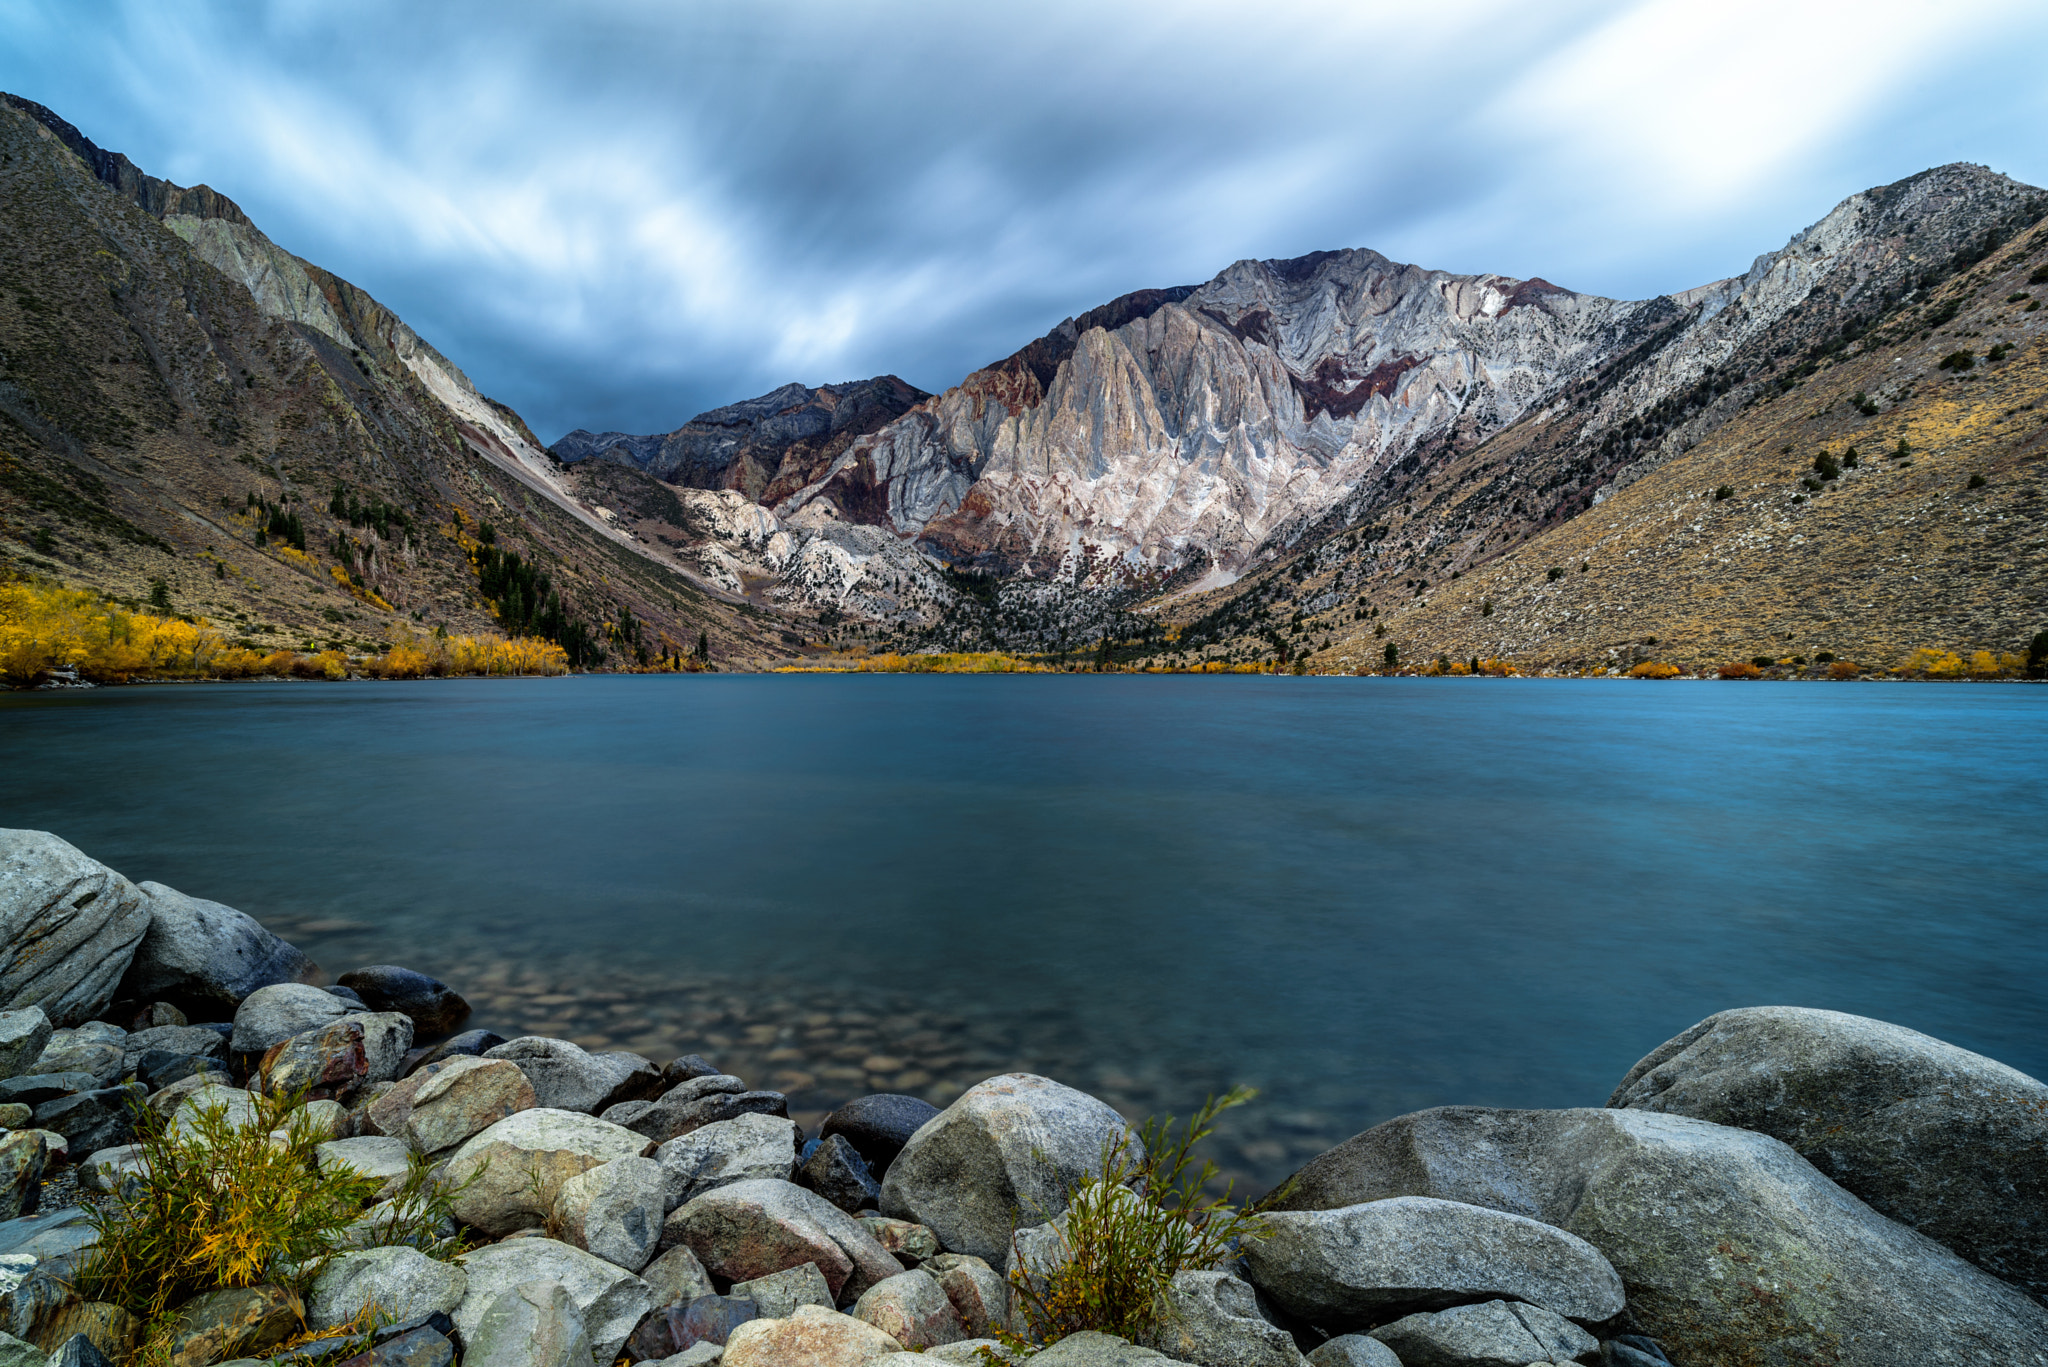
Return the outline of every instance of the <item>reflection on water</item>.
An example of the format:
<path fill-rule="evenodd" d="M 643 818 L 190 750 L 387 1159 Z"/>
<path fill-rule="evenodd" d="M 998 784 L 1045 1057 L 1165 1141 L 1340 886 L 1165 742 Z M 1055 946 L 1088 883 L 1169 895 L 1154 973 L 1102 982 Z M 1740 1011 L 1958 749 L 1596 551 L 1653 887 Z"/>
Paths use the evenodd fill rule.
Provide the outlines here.
<path fill-rule="evenodd" d="M 251 911 L 337 972 L 369 962 L 399 962 L 442 977 L 472 1001 L 479 1025 L 668 1057 L 689 1051 L 790 1096 L 801 1121 L 869 1089 L 913 1092 L 941 1102 L 993 1072 L 1027 1068 L 1087 1089 L 1131 1115 L 1186 1113 L 1212 1091 L 1250 1083 L 1263 1099 L 1227 1117 L 1217 1157 L 1256 1186 L 1369 1123 L 1430 1104 L 1598 1105 L 1638 1056 L 1714 1010 L 1769 1002 L 1827 1007 L 1895 1020 L 2039 1074 L 2048 1070 L 2048 946 L 2041 889 L 2048 886 L 2048 690 L 2024 686 L 1758 685 L 1250 678 L 698 677 L 131 689 L 0 698 L 0 824 L 52 830 L 118 869 Z"/>

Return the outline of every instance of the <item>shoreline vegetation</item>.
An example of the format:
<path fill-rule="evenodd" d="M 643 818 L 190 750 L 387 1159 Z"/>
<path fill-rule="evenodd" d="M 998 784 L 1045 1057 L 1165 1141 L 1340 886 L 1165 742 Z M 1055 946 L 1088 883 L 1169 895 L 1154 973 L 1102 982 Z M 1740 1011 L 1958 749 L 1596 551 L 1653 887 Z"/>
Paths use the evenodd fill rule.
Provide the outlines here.
<path fill-rule="evenodd" d="M 15 689 L 178 681 L 221 681 L 256 678 L 408 680 L 435 677 L 551 677 L 577 672 L 565 647 L 545 638 L 428 634 L 401 620 L 383 653 L 350 653 L 336 648 L 264 649 L 234 638 L 206 619 L 176 615 L 166 600 L 134 605 L 44 580 L 0 581 L 0 683 Z M 769 667 L 771 673 L 1000 674 L 1024 673 L 1267 674 L 1403 677 L 1484 677 L 1867 681 L 1992 681 L 2048 678 L 2048 630 L 2035 635 L 2026 654 L 1922 647 L 1890 667 L 1840 659 L 1825 651 L 1814 657 L 1766 655 L 1691 667 L 1651 658 L 1630 665 L 1577 670 L 1522 665 L 1500 658 L 1408 657 L 1390 644 L 1378 665 L 1347 671 L 1315 669 L 1283 648 L 1265 658 L 1160 664 L 1155 655 L 1133 655 L 1105 637 L 1091 648 L 1033 655 L 987 652 L 872 653 L 861 647 Z M 597 672 L 661 673 L 720 672 L 700 655 L 660 655 L 643 664 L 613 666 Z"/>

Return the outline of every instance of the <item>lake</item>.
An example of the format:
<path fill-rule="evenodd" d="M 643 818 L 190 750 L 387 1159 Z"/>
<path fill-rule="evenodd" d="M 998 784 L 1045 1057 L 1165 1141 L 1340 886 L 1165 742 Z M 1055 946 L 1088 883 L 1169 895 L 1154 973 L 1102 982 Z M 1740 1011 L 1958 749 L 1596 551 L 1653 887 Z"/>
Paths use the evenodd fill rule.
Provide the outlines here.
<path fill-rule="evenodd" d="M 1810 684 L 1147 676 L 589 676 L 564 679 L 170 686 L 0 696 L 0 825 L 50 830 L 136 880 L 154 879 L 257 915 L 336 972 L 377 961 L 440 975 L 477 1007 L 473 1024 L 667 1056 L 690 1051 L 790 1095 L 800 1120 L 867 1090 L 915 1091 L 942 1102 L 988 1074 L 1023 1067 L 1085 1088 L 1134 1116 L 1186 1110 L 1234 1082 L 1263 1089 L 1218 1135 L 1217 1158 L 1255 1187 L 1374 1121 L 1432 1104 L 1599 1105 L 1640 1055 L 1715 1010 L 1762 1003 L 1825 1007 L 1893 1020 L 2044 1076 L 2048 1063 L 2048 689 L 2023 685 Z"/>

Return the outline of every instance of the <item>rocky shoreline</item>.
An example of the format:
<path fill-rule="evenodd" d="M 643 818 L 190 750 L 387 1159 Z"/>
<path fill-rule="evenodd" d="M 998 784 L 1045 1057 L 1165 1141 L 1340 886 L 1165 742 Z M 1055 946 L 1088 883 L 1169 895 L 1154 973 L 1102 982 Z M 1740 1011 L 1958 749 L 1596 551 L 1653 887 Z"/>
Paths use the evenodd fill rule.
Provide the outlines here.
<path fill-rule="evenodd" d="M 1625 1366 L 2048 1364 L 2048 1086 L 1986 1058 L 1877 1020 L 1784 1006 L 1724 1011 L 1665 1043 L 1622 1078 L 1605 1107 L 1543 1111 L 1439 1106 L 1377 1125 L 1307 1160 L 1227 1258 L 1169 1269 L 1155 1322 L 1127 1339 L 1081 1331 L 1043 1345 L 1032 1306 L 1096 1252 L 1069 1202 L 1142 1141 L 1111 1104 L 1041 1075 L 999 1071 L 944 1102 L 875 1090 L 818 1119 L 692 1052 L 675 1058 L 467 1028 L 471 1002 L 433 976 L 388 964 L 353 969 L 323 988 L 311 959 L 247 915 L 154 883 L 136 885 L 47 833 L 0 830 L 0 1367 L 186 1367 L 274 1358 L 306 1367 L 574 1367 L 945 1362 L 1228 1367 L 1505 1367 L 1571 1362 Z M 282 1097 L 295 1098 L 294 1125 L 318 1127 L 309 1173 L 365 1180 L 371 1198 L 318 1270 L 188 1297 L 157 1324 L 76 1289 L 104 1221 L 149 1189 L 147 1116 L 189 1137 L 207 1114 L 252 1124 Z M 1142 1206 L 1144 1185 L 1108 1192 Z"/>

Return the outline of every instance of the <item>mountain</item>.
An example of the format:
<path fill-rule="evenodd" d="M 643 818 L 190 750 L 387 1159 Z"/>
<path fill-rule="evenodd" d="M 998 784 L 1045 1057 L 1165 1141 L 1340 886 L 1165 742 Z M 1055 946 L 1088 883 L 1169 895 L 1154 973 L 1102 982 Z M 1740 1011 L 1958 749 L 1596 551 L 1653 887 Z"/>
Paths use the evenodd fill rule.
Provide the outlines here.
<path fill-rule="evenodd" d="M 0 96 L 0 546 L 16 564 L 134 601 L 161 579 L 178 611 L 210 617 L 259 647 L 327 643 L 373 649 L 400 623 L 462 631 L 538 631 L 569 641 L 587 661 L 676 648 L 710 635 L 716 658 L 756 661 L 781 648 L 779 632 L 564 493 L 564 475 L 513 410 L 480 394 L 462 372 L 366 292 L 275 245 L 225 195 L 154 179 L 33 101 Z M 486 601 L 471 553 L 487 523 L 499 546 L 547 581 L 535 595 Z"/>
<path fill-rule="evenodd" d="M 1793 335 L 1814 291 L 1842 293 L 1852 309 L 1873 307 L 1915 271 L 1908 256 L 1951 253 L 2009 216 L 2034 192 L 1976 167 L 1948 167 L 1849 201 L 1742 277 L 1651 300 L 1624 302 L 1576 293 L 1539 279 L 1460 275 L 1394 263 L 1371 251 L 1322 252 L 1294 260 L 1238 262 L 1201 287 L 1141 292 L 1065 324 L 1026 352 L 979 373 L 848 449 L 830 475 L 777 504 L 786 512 L 823 497 L 848 516 L 923 538 L 948 560 L 1031 576 L 1069 572 L 1084 558 L 1099 582 L 1196 565 L 1240 573 L 1272 538 L 1336 505 L 1354 490 L 1487 440 L 1538 410 L 1594 404 L 1584 415 L 1599 438 L 1685 390 L 1763 336 Z M 1604 485 L 1642 442 L 1641 423 L 1624 438 L 1575 457 L 1577 486 Z"/>
<path fill-rule="evenodd" d="M 699 414 L 674 431 L 661 436 L 593 435 L 579 428 L 551 447 L 554 457 L 566 465 L 595 457 L 631 464 L 665 482 L 693 488 L 738 490 L 753 502 L 773 502 L 820 477 L 854 440 L 877 430 L 931 396 L 891 375 L 812 389 L 794 381 L 766 395 Z"/>
<path fill-rule="evenodd" d="M 1740 276 L 1649 300 L 1613 301 L 1538 279 L 1438 272 L 1357 249 L 1234 264 L 1206 283 L 1136 291 L 1082 314 L 934 397 L 891 376 L 813 387 L 797 382 L 653 434 L 571 432 L 551 449 L 367 293 L 276 246 L 226 197 L 153 179 L 40 107 L 8 98 L 0 120 L 0 548 L 18 563 L 133 598 L 160 577 L 185 609 L 235 621 L 257 643 L 332 638 L 372 644 L 401 620 L 583 634 L 618 659 L 711 635 L 719 659 L 763 664 L 822 634 L 924 648 L 1066 649 L 1113 637 L 1127 658 L 1268 658 L 1283 650 L 1338 669 L 1439 654 L 1581 667 L 1660 653 L 1692 663 L 1783 648 L 1891 663 L 1918 644 L 2008 650 L 2045 623 L 2037 522 L 2043 193 L 1975 165 L 1948 165 L 1852 196 Z M 473 554 L 483 522 L 549 585 L 522 598 L 484 600 Z M 304 527 L 291 555 L 251 534 L 288 511 Z"/>

